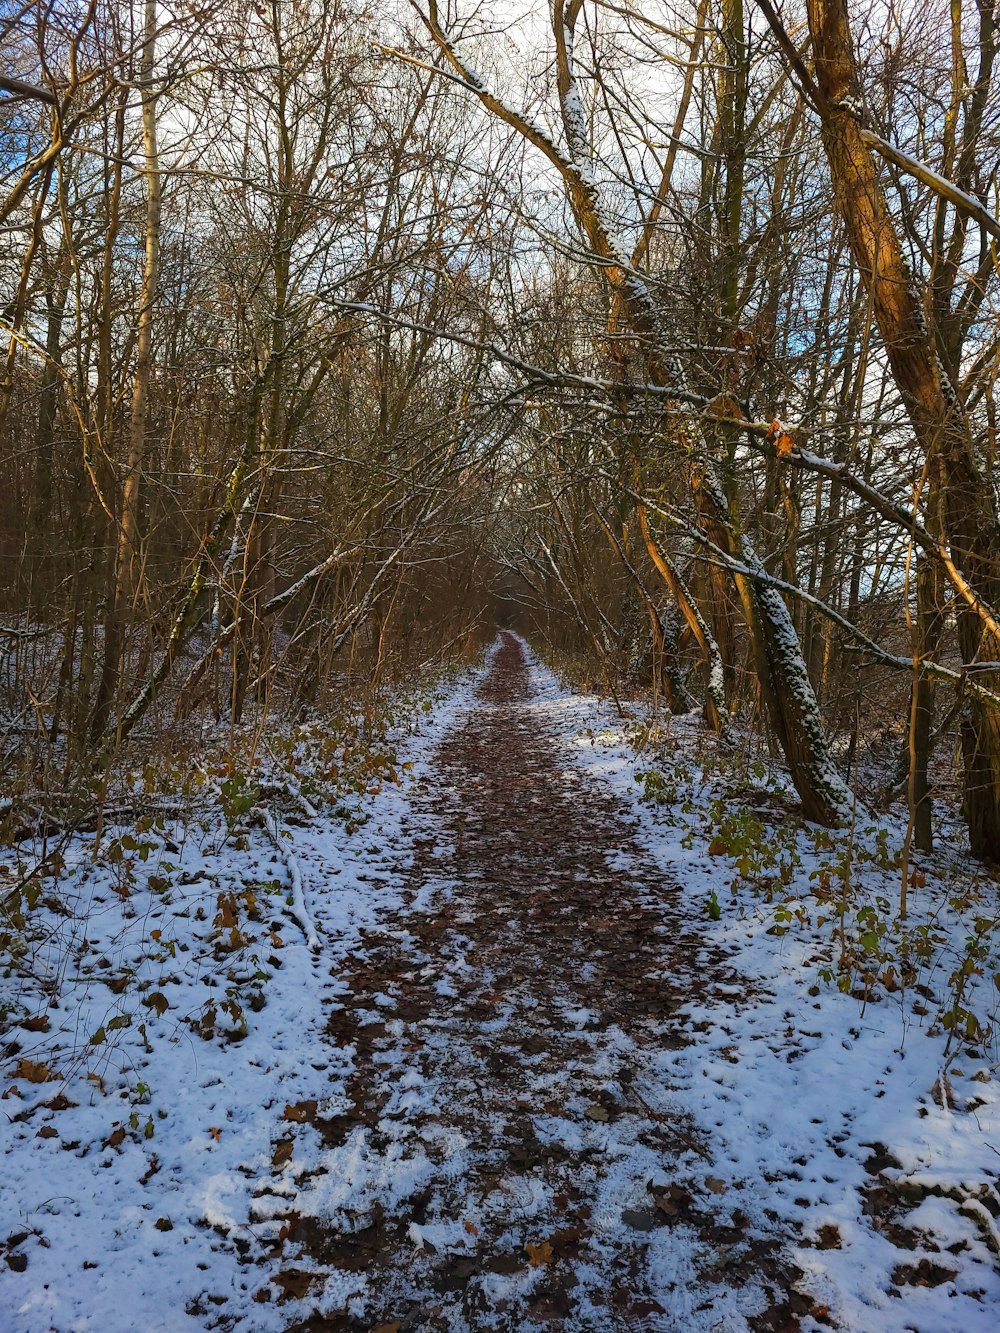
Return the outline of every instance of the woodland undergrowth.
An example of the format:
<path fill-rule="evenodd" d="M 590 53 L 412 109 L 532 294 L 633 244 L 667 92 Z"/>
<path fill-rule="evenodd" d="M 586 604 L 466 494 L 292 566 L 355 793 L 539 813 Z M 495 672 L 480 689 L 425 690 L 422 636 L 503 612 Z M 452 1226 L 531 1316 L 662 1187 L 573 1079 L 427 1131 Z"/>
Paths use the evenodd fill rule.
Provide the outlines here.
<path fill-rule="evenodd" d="M 107 1144 L 156 1136 L 155 1086 L 157 1045 L 191 1037 L 226 1048 L 245 1040 L 280 970 L 289 931 L 317 943 L 294 852 L 296 829 L 321 820 L 347 838 L 367 821 L 367 804 L 386 784 L 404 785 L 412 764 L 399 758 L 399 744 L 446 693 L 451 667 L 408 687 L 346 696 L 340 708 L 295 724 L 277 717 L 235 733 L 227 727 L 190 750 L 159 745 L 140 763 L 122 763 L 86 800 L 77 786 L 74 821 L 60 827 L 55 811 L 12 800 L 0 825 L 0 972 L 5 984 L 0 1019 L 4 1059 L 1 1098 L 16 1105 L 23 1085 L 85 1080 L 99 1093 L 118 1092 L 130 1108 L 111 1128 Z M 25 836 L 28 815 L 37 826 Z"/>
<path fill-rule="evenodd" d="M 1000 959 L 997 879 L 988 869 L 950 846 L 947 821 L 936 852 L 921 855 L 908 848 L 905 814 L 875 815 L 858 801 L 851 828 L 831 830 L 804 821 L 797 812 L 795 798 L 785 775 L 756 750 L 749 736 L 731 746 L 714 740 L 667 723 L 632 720 L 627 729 L 637 752 L 636 780 L 659 825 L 672 829 L 680 846 L 711 864 L 713 887 L 693 909 L 713 921 L 752 914 L 767 920 L 766 933 L 778 942 L 787 936 L 809 945 L 804 965 L 815 974 L 808 994 L 819 998 L 829 987 L 852 995 L 863 1011 L 880 1004 L 899 1008 L 902 1043 L 915 1019 L 929 1034 L 946 1033 L 945 1060 L 959 1048 L 1000 1068 Z"/>

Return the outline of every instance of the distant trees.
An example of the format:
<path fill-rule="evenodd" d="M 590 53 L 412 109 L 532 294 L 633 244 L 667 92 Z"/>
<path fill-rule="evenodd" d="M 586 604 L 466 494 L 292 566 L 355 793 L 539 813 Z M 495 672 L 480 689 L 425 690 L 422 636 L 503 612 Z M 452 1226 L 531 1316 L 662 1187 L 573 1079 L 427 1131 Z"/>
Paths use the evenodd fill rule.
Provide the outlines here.
<path fill-rule="evenodd" d="M 107 758 L 159 701 L 239 719 L 249 698 L 265 707 L 276 679 L 284 697 L 318 698 L 349 646 L 376 672 L 475 632 L 490 591 L 482 545 L 454 539 L 491 501 L 476 490 L 494 405 L 474 400 L 482 354 L 445 347 L 417 327 L 388 327 L 379 315 L 399 309 L 433 324 L 467 316 L 468 265 L 450 228 L 464 210 L 468 236 L 485 225 L 488 191 L 471 210 L 460 200 L 466 178 L 443 146 L 462 137 L 427 89 L 413 97 L 409 77 L 386 80 L 384 62 L 366 47 L 359 12 L 336 3 L 237 5 L 227 0 L 174 12 L 151 1 L 132 8 L 97 0 L 56 21 L 48 5 L 24 5 L 3 35 L 15 95 L 0 103 L 0 153 L 6 226 L 0 238 L 8 360 L 0 432 L 13 484 L 0 502 L 8 705 L 32 768 L 41 748 L 66 766 L 93 755 Z M 477 576 L 453 563 L 463 543 Z"/>

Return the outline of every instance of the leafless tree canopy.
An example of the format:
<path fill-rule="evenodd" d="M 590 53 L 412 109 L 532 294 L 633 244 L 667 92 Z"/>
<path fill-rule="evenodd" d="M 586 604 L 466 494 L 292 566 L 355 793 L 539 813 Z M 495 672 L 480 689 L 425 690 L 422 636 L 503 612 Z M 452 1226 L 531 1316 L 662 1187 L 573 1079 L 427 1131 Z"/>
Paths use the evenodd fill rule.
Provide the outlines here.
<path fill-rule="evenodd" d="M 515 625 L 621 699 L 650 683 L 660 708 L 700 709 L 717 733 L 752 724 L 784 759 L 808 817 L 833 826 L 851 821 L 860 751 L 882 755 L 885 787 L 862 802 L 908 797 L 915 846 L 931 846 L 934 796 L 960 800 L 975 854 L 1000 862 L 1000 553 L 996 475 L 1000 107 L 994 71 L 998 24 L 991 0 L 934 0 L 906 11 L 839 0 L 560 0 L 530 7 L 429 0 L 366 7 L 358 0 L 59 0 L 17 0 L 0 10 L 0 538 L 5 784 L 45 788 L 106 766 L 126 747 L 207 716 L 234 723 L 270 710 L 321 707 L 348 683 L 407 674 L 429 659 L 472 651 L 498 621 Z"/>

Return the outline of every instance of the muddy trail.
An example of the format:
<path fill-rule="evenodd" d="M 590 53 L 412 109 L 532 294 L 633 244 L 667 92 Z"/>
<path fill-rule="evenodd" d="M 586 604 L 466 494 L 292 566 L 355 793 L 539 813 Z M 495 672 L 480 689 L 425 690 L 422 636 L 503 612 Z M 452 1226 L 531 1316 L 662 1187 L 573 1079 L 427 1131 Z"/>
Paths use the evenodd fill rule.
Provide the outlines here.
<path fill-rule="evenodd" d="M 763 1236 L 741 1211 L 688 1180 L 690 1164 L 711 1162 L 711 1147 L 673 1107 L 663 1054 L 698 1038 L 678 1011 L 685 1000 L 734 981 L 721 957 L 707 959 L 676 891 L 644 857 L 614 799 L 565 761 L 532 700 L 530 675 L 517 638 L 505 634 L 471 710 L 438 750 L 433 778 L 417 796 L 418 850 L 406 873 L 409 909 L 368 936 L 352 957 L 328 1031 L 332 1047 L 353 1054 L 349 1096 L 337 1110 L 310 1102 L 297 1115 L 318 1128 L 328 1149 L 324 1203 L 288 1220 L 288 1240 L 326 1279 L 323 1311 L 288 1330 L 385 1330 L 794 1328 L 807 1308 L 776 1238 Z M 368 1187 L 366 1206 L 358 1208 L 359 1180 Z"/>

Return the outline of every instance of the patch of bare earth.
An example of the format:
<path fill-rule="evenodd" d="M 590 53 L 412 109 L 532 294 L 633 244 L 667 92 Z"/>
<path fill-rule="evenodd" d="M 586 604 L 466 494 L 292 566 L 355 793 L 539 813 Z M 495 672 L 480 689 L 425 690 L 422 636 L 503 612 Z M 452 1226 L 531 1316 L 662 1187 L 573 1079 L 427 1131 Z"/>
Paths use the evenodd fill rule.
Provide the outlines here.
<path fill-rule="evenodd" d="M 294 1330 L 647 1329 L 738 1327 L 796 1329 L 809 1304 L 792 1289 L 795 1276 L 775 1240 L 755 1235 L 741 1209 L 690 1182 L 690 1165 L 711 1159 L 711 1148 L 677 1112 L 656 1061 L 664 1051 L 694 1039 L 678 1011 L 684 1000 L 731 978 L 720 959 L 708 965 L 674 891 L 638 850 L 620 806 L 564 762 L 532 703 L 529 674 L 517 639 L 506 634 L 472 710 L 439 749 L 434 780 L 421 795 L 423 836 L 409 874 L 410 909 L 394 924 L 368 936 L 347 977 L 351 998 L 330 1021 L 330 1042 L 356 1050 L 348 1107 L 334 1114 L 311 1102 L 300 1110 L 335 1150 L 363 1136 L 365 1159 L 383 1158 L 386 1188 L 366 1206 L 288 1217 L 288 1244 L 325 1277 L 300 1279 L 323 1294 L 314 1314 Z M 401 1198 L 398 1185 L 414 1162 L 423 1164 L 415 1191 Z"/>

